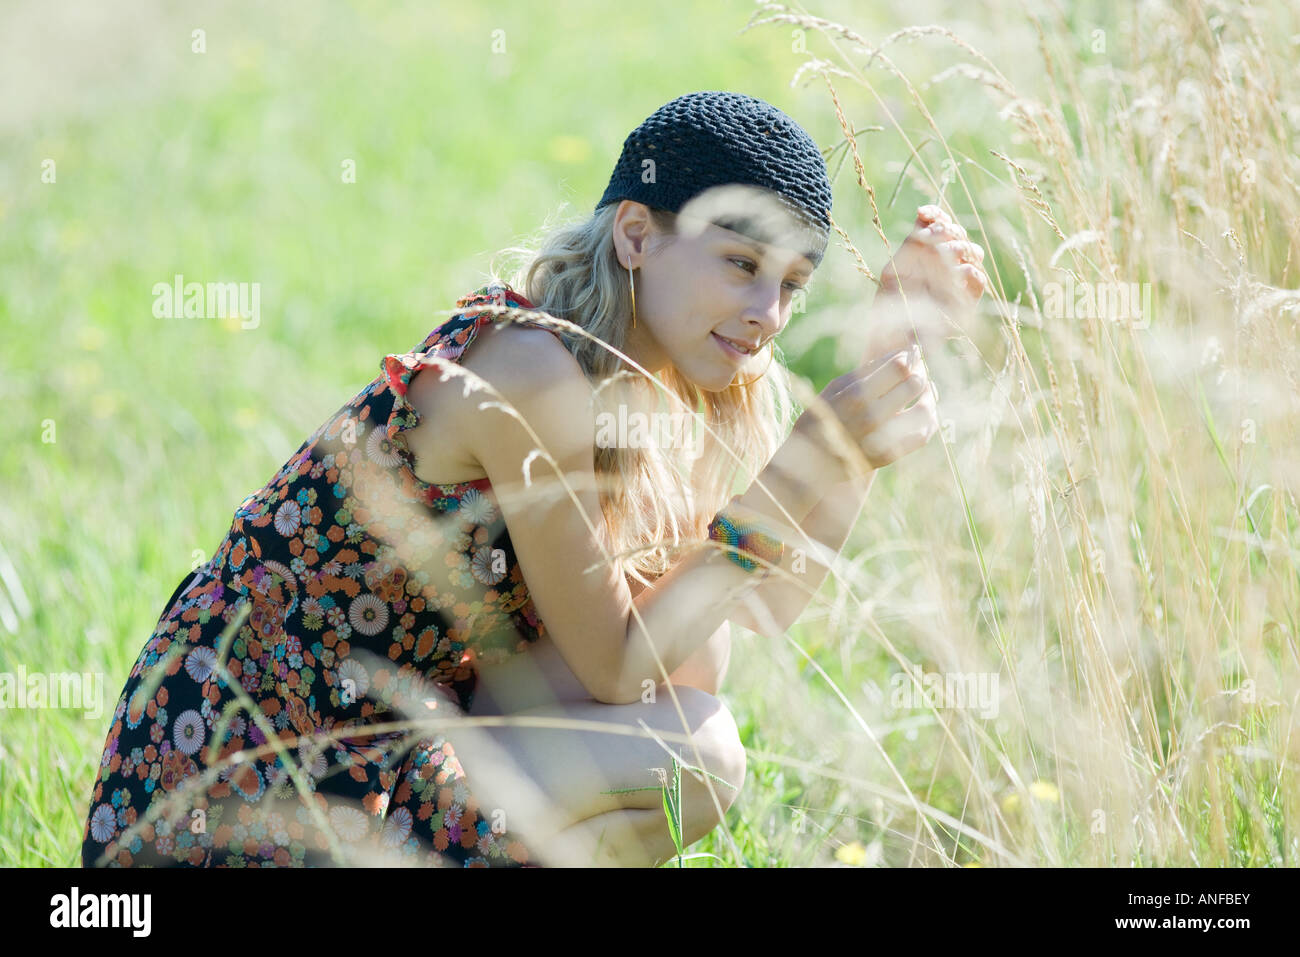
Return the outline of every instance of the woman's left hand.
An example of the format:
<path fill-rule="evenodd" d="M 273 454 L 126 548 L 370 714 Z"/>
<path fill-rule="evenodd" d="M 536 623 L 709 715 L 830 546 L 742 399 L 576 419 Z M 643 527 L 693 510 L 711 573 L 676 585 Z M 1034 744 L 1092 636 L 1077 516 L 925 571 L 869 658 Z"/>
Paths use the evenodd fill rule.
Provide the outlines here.
<path fill-rule="evenodd" d="M 882 271 L 879 297 L 930 297 L 946 310 L 957 313 L 953 318 L 959 318 L 970 313 L 990 283 L 981 265 L 985 250 L 968 239 L 966 230 L 937 205 L 919 206 L 913 231 Z"/>

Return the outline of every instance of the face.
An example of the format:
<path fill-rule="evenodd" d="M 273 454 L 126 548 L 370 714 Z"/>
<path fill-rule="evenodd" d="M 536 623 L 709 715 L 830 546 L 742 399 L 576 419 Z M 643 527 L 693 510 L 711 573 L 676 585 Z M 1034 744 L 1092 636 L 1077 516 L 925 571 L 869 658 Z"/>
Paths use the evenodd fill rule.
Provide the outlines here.
<path fill-rule="evenodd" d="M 794 291 L 807 285 L 815 267 L 806 256 L 779 246 L 764 244 L 710 223 L 666 240 L 654 232 L 643 205 L 625 200 L 615 220 L 615 244 L 621 260 L 626 266 L 629 256 L 636 272 L 636 327 L 629 330 L 628 355 L 653 373 L 669 365 L 705 391 L 722 391 L 735 379 L 749 382 L 768 367 L 770 342 L 790 321 Z"/>

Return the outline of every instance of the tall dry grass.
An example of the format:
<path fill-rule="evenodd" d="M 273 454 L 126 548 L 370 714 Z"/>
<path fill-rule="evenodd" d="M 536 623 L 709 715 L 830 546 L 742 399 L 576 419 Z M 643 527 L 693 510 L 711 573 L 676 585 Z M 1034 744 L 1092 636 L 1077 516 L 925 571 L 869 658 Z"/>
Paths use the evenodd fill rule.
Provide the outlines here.
<path fill-rule="evenodd" d="M 944 439 L 904 462 L 863 512 L 861 561 L 844 564 L 813 608 L 825 612 L 830 637 L 806 636 L 841 660 L 838 672 L 812 678 L 842 684 L 844 708 L 820 710 L 807 738 L 840 772 L 834 781 L 806 768 L 805 790 L 791 801 L 792 848 L 834 837 L 841 861 L 1074 865 L 1296 865 L 1299 658 L 1297 654 L 1297 349 L 1298 99 L 1296 13 L 1281 3 L 1139 4 L 1117 20 L 1090 24 L 1038 3 L 1000 9 L 1023 18 L 1002 37 L 990 22 L 987 53 L 949 26 L 912 26 L 879 39 L 782 4 L 760 4 L 747 28 L 787 30 L 808 55 L 791 82 L 822 88 L 843 132 L 838 158 L 855 170 L 866 233 L 840 236 L 867 277 L 876 265 L 854 242 L 888 250 L 883 198 L 900 187 L 941 199 L 986 250 L 994 289 L 979 320 L 926 360 L 939 387 Z M 904 666 L 941 674 L 999 675 L 997 718 L 943 701 L 905 713 L 893 705 Z M 893 139 L 906 147 L 897 182 L 871 181 L 861 156 Z M 959 138 L 951 136 L 935 103 L 960 99 Z M 1119 286 L 1150 297 L 1125 310 Z"/>

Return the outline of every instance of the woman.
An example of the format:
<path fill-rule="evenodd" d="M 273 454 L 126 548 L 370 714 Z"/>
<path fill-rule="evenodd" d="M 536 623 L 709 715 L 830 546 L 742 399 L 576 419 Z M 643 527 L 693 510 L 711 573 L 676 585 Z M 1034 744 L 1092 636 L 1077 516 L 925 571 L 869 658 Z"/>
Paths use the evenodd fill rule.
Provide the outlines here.
<path fill-rule="evenodd" d="M 82 864 L 238 866 L 371 862 L 474 866 L 657 865 L 675 853 L 657 784 L 675 761 L 689 768 L 681 777 L 681 840 L 693 843 L 717 825 L 744 781 L 745 757 L 733 719 L 716 696 L 729 658 L 729 622 L 777 635 L 796 619 L 846 538 L 877 469 L 927 442 L 936 428 L 933 394 L 913 345 L 918 309 L 899 322 L 885 306 L 929 300 L 965 309 L 983 292 L 982 251 L 936 207 L 922 207 L 915 231 L 883 273 L 869 362 L 832 383 L 786 435 L 790 393 L 773 343 L 826 248 L 832 195 L 823 158 L 808 135 L 779 109 L 743 94 L 706 91 L 673 99 L 632 132 L 592 219 L 554 235 L 516 283 L 494 282 L 459 300 L 456 313 L 409 353 L 384 357 L 383 373 L 311 435 L 266 486 L 243 501 L 215 554 L 178 588 L 130 675 L 113 716 L 83 836 Z"/>

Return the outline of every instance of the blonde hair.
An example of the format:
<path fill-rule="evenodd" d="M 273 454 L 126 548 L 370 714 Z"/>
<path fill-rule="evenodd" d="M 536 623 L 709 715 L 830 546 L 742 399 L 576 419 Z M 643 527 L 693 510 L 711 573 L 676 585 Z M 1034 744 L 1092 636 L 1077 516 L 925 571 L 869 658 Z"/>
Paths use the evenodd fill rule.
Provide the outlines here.
<path fill-rule="evenodd" d="M 610 391 L 640 408 L 689 413 L 682 417 L 693 430 L 691 455 L 676 453 L 672 443 L 651 442 L 647 448 L 595 447 L 595 465 L 608 548 L 618 559 L 624 574 L 647 584 L 671 567 L 675 550 L 687 542 L 705 540 L 709 522 L 730 497 L 749 485 L 787 435 L 794 409 L 788 374 L 774 340 L 770 367 L 759 378 L 736 381 L 717 393 L 704 390 L 683 378 L 670 363 L 656 378 L 680 403 L 665 398 L 659 388 L 600 343 L 623 352 L 633 315 L 628 270 L 618 260 L 613 241 L 613 224 L 619 203 L 602 208 L 584 221 L 541 229 L 530 245 L 512 246 L 500 251 L 522 257 L 523 263 L 506 282 L 541 311 L 579 326 L 601 343 L 570 332 L 561 337 L 596 388 L 598 408 L 607 409 Z M 654 237 L 652 255 L 678 236 L 675 214 L 648 206 Z"/>

